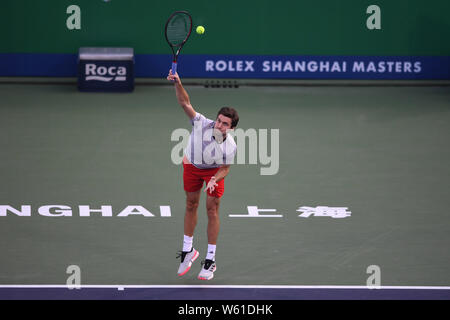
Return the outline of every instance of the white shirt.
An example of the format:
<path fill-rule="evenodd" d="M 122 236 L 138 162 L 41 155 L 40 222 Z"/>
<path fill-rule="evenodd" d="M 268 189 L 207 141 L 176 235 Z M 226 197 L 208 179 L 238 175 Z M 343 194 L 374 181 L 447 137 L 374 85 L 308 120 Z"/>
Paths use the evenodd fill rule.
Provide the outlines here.
<path fill-rule="evenodd" d="M 225 165 L 233 164 L 237 148 L 236 144 L 232 136 L 227 132 L 226 139 L 221 143 L 217 142 L 213 134 L 215 121 L 209 119 L 197 112 L 194 118 L 191 119 L 191 123 L 193 127 L 187 146 L 184 153 L 189 161 L 196 167 L 200 169 L 205 169 L 216 168 Z"/>

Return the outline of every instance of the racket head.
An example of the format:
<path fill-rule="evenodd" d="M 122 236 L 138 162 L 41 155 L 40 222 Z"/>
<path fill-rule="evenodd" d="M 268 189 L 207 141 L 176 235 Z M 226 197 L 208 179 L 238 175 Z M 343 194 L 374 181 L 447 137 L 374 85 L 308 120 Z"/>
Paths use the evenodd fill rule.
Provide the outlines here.
<path fill-rule="evenodd" d="M 166 40 L 172 49 L 174 53 L 174 61 L 176 61 L 176 57 L 181 49 L 188 39 L 191 33 L 192 29 L 192 19 L 189 13 L 185 11 L 176 11 L 169 17 L 166 23 L 165 28 L 165 34 Z M 175 54 L 175 49 L 177 51 Z"/>

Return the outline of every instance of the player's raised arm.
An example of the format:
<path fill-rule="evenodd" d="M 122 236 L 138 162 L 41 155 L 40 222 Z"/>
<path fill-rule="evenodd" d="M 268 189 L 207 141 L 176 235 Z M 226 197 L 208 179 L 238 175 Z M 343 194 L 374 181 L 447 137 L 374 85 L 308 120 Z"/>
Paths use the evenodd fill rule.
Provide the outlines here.
<path fill-rule="evenodd" d="M 171 70 L 170 70 L 168 75 L 167 80 L 174 82 L 176 93 L 176 95 L 178 102 L 181 106 L 189 118 L 192 119 L 195 117 L 196 113 L 190 102 L 189 96 L 183 86 L 179 77 L 178 73 L 175 73 L 175 75 L 173 75 Z"/>

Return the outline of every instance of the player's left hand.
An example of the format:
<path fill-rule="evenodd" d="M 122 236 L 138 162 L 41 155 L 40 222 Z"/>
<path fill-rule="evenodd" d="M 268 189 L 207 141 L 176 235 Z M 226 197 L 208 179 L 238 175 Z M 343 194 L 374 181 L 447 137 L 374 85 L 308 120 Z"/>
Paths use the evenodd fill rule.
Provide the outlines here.
<path fill-rule="evenodd" d="M 208 183 L 205 189 L 204 190 L 205 193 L 209 188 L 209 191 L 211 194 L 214 190 L 217 185 L 218 187 L 218 185 L 215 180 L 215 177 L 213 176 Z"/>

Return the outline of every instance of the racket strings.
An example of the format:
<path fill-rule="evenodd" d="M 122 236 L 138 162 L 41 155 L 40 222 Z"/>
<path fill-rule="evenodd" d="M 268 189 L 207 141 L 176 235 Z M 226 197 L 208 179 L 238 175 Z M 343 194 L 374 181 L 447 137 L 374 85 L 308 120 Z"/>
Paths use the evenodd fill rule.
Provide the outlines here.
<path fill-rule="evenodd" d="M 169 21 L 167 25 L 166 31 L 166 35 L 169 42 L 172 46 L 178 46 L 182 44 L 186 39 L 190 33 L 191 25 L 190 19 L 187 15 L 182 14 L 176 15 L 172 17 Z"/>

